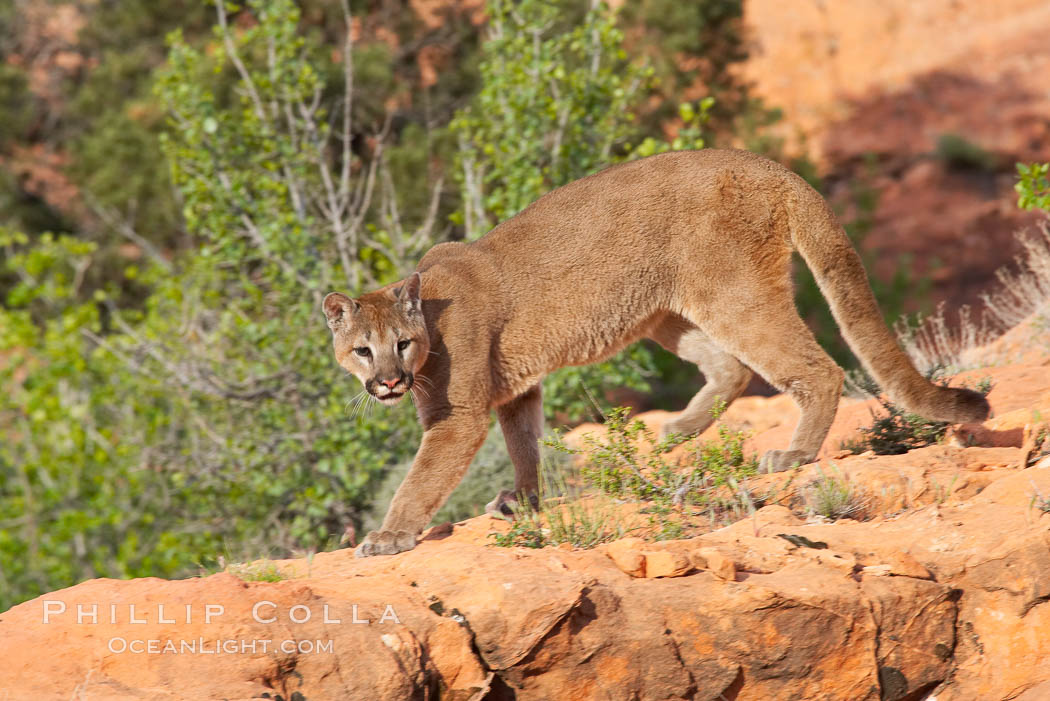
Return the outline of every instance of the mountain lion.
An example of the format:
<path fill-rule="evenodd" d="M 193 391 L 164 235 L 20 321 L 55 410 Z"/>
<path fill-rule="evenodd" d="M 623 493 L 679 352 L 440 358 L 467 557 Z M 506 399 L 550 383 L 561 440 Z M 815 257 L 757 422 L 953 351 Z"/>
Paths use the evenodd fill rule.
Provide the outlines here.
<path fill-rule="evenodd" d="M 664 431 L 693 435 L 708 428 L 716 399 L 730 403 L 744 391 L 754 371 L 794 399 L 802 412 L 788 449 L 768 451 L 760 462 L 764 470 L 779 471 L 814 461 L 836 414 L 844 373 L 821 348 L 795 310 L 791 273 L 791 250 L 798 250 L 813 272 L 849 345 L 893 400 L 922 417 L 959 423 L 986 419 L 988 402 L 975 391 L 931 385 L 914 367 L 882 320 L 860 259 L 824 199 L 801 178 L 773 161 L 745 151 L 709 149 L 662 154 L 615 166 L 552 191 L 475 242 L 439 243 L 423 257 L 416 272 L 405 280 L 355 299 L 333 292 L 322 302 L 337 359 L 378 401 L 392 406 L 411 391 L 425 434 L 412 466 L 393 499 L 380 531 L 369 533 L 354 553 L 359 557 L 402 552 L 415 546 L 416 538 L 460 481 L 488 432 L 490 410 L 496 411 L 515 470 L 514 492 L 501 491 L 488 509 L 505 510 L 516 494 L 535 495 L 542 423 L 541 380 L 554 369 L 599 361 L 647 337 L 701 368 L 707 382 Z"/>

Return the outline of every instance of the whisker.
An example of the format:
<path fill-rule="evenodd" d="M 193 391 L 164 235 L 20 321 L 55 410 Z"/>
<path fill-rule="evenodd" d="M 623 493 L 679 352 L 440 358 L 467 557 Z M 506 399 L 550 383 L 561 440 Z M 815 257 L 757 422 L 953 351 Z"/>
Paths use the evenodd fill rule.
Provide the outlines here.
<path fill-rule="evenodd" d="M 358 404 L 356 413 L 359 420 L 367 416 L 370 403 L 374 399 L 372 395 L 366 391 L 363 395 L 360 403 Z"/>
<path fill-rule="evenodd" d="M 352 397 L 348 401 L 344 407 L 344 413 L 350 408 L 351 404 L 355 402 L 359 402 L 361 398 L 365 391 L 363 390 Z"/>
<path fill-rule="evenodd" d="M 413 390 L 417 387 L 424 392 L 424 396 L 429 400 L 431 396 L 429 390 L 436 390 L 437 389 L 432 380 L 424 376 L 416 376 L 415 378 L 416 382 L 413 383 Z"/>

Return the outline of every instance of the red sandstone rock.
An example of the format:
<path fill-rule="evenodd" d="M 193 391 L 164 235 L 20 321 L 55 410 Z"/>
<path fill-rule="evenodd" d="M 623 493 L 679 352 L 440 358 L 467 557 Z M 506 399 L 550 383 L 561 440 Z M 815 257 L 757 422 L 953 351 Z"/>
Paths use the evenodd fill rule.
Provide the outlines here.
<path fill-rule="evenodd" d="M 592 550 L 493 548 L 487 535 L 510 525 L 485 516 L 429 530 L 413 552 L 358 561 L 348 549 L 273 563 L 286 578 L 278 583 L 244 582 L 228 574 L 176 581 L 154 579 L 89 581 L 17 606 L 0 615 L 0 687 L 13 698 L 62 699 L 294 698 L 457 699 L 729 698 L 920 699 L 932 694 L 940 701 L 1038 699 L 1050 685 L 1050 516 L 1033 504 L 1033 495 L 1050 495 L 1050 469 L 1020 468 L 1026 454 L 1020 447 L 935 445 L 898 456 L 855 455 L 747 481 L 751 493 L 771 495 L 771 503 L 730 526 L 709 525 L 692 538 L 657 543 L 629 537 Z M 985 369 L 997 382 L 990 399 L 998 415 L 982 426 L 994 432 L 1020 427 L 1032 439 L 1031 412 L 1050 392 L 1042 365 Z M 867 495 L 867 520 L 807 521 L 805 487 L 818 470 L 832 470 Z M 753 399 L 741 407 L 736 418 L 769 427 L 754 443 L 792 426 L 773 415 L 787 406 L 781 399 Z M 221 653 L 222 640 L 241 647 L 255 641 L 256 649 Z M 167 644 L 198 646 L 191 652 L 164 652 Z M 157 652 L 120 649 L 131 644 L 158 646 Z M 623 518 L 633 518 L 638 505 L 624 504 Z"/>
<path fill-rule="evenodd" d="M 649 578 L 668 577 L 677 577 L 685 575 L 693 569 L 693 565 L 688 557 L 681 553 L 669 550 L 645 551 L 645 577 Z"/>
<path fill-rule="evenodd" d="M 607 553 L 620 570 L 633 577 L 646 577 L 646 557 L 642 550 L 646 542 L 640 538 L 626 538 L 614 542 L 609 546 Z"/>

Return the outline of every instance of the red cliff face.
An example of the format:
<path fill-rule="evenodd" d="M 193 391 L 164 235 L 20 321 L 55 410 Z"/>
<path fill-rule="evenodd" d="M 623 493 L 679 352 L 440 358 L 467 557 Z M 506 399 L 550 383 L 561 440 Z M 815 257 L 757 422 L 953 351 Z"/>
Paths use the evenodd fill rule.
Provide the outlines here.
<path fill-rule="evenodd" d="M 1044 40 L 1050 30 L 1050 5 L 1040 0 L 959 0 L 780 3 L 769 0 L 748 0 L 745 4 L 746 20 L 751 32 L 752 54 L 743 71 L 769 103 L 785 110 L 779 130 L 789 142 L 813 155 L 832 184 L 833 198 L 843 203 L 847 199 L 847 181 L 862 177 L 880 194 L 873 227 L 864 245 L 878 252 L 876 276 L 891 278 L 902 253 L 910 255 L 918 273 L 932 276 L 932 302 L 947 301 L 950 307 L 977 301 L 980 291 L 992 283 L 995 270 L 1010 261 L 1017 252 L 1012 232 L 1038 218 L 1015 209 L 1014 162 L 1050 159 L 1050 44 Z M 980 149 L 976 154 L 961 153 L 955 135 Z"/>

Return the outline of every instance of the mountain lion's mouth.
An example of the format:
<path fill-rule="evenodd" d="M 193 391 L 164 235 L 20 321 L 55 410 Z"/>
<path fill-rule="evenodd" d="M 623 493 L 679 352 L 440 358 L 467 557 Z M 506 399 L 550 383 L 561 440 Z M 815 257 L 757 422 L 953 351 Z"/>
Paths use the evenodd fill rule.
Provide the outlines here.
<path fill-rule="evenodd" d="M 410 392 L 414 384 L 414 379 L 413 374 L 409 373 L 404 376 L 391 388 L 388 384 L 371 380 L 365 383 L 365 388 L 374 398 L 387 405 L 394 405 Z M 384 394 L 380 392 L 387 392 Z"/>

